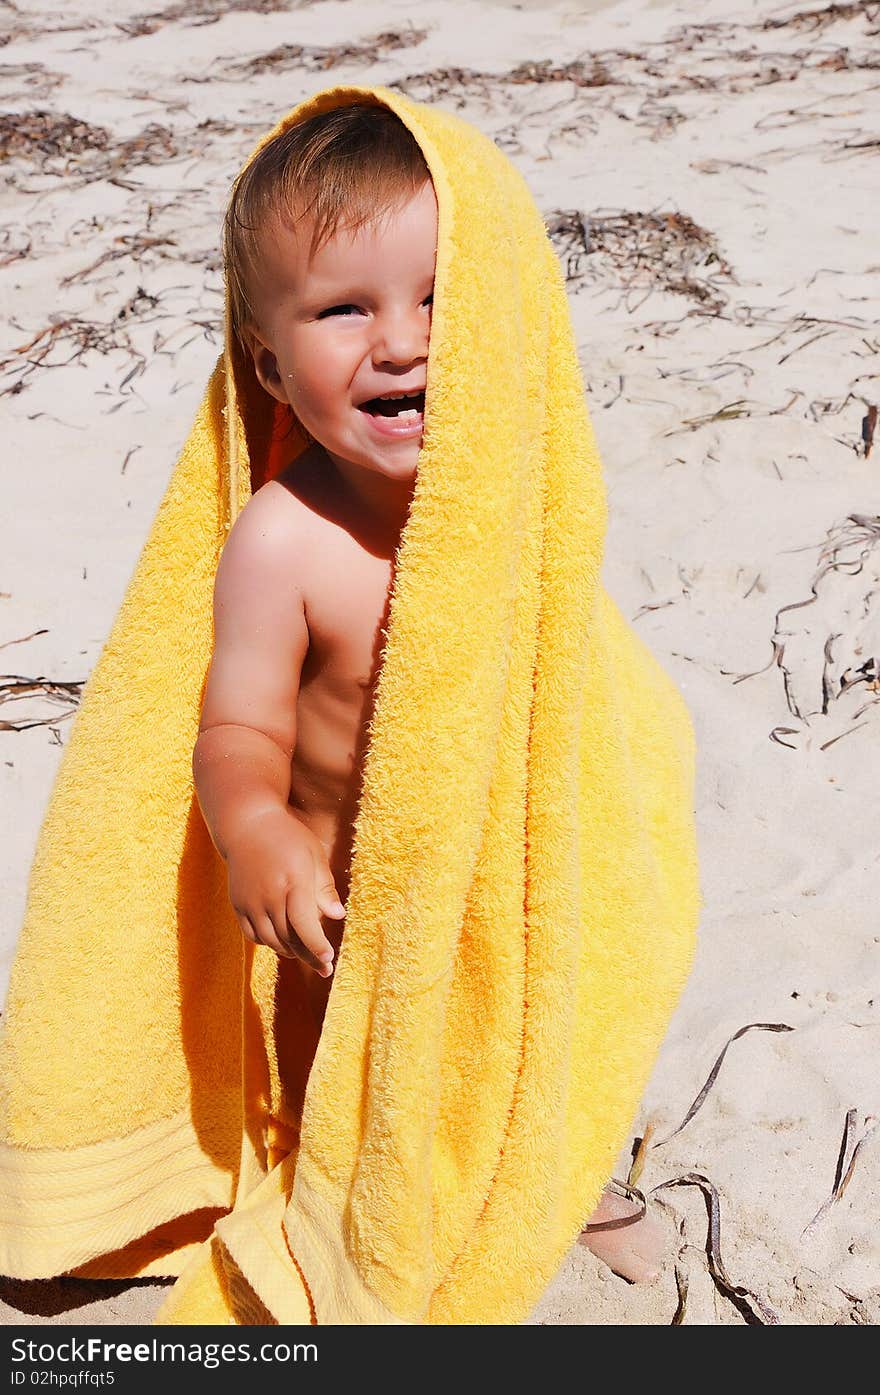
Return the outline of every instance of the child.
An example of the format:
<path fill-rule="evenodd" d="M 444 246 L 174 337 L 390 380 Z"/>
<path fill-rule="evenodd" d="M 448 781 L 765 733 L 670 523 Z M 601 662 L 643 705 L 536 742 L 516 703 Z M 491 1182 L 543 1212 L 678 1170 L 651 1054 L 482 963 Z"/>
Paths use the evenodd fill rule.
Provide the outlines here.
<path fill-rule="evenodd" d="M 438 229 L 435 191 L 422 152 L 402 122 L 387 108 L 356 104 L 337 108 L 294 126 L 265 146 L 236 183 L 227 213 L 225 251 L 234 328 L 263 388 L 297 419 L 311 439 L 311 446 L 255 493 L 231 529 L 215 579 L 214 645 L 193 758 L 194 783 L 205 823 L 227 867 L 229 896 L 244 937 L 314 970 L 314 1002 L 323 1012 L 341 936 L 364 751 L 397 548 L 412 497 L 422 437 Z M 620 1227 L 586 1233 L 587 1244 L 618 1272 L 635 1281 L 658 1274 L 661 1234 L 651 1218 L 635 1219 L 633 1206 L 607 1190 L 590 1223 L 620 1222 Z"/>
<path fill-rule="evenodd" d="M 380 87 L 335 87 L 313 94 L 276 123 L 250 156 L 234 189 L 227 229 L 224 342 L 107 641 L 85 687 L 40 833 L 0 1036 L 0 1161 L 8 1203 L 0 1233 L 0 1272 L 15 1278 L 177 1276 L 158 1325 L 523 1322 L 578 1236 L 631 1279 L 657 1272 L 658 1233 L 606 1188 L 691 966 L 701 903 L 693 806 L 696 742 L 685 699 L 600 584 L 608 506 L 559 262 L 525 180 L 490 139 L 457 116 Z M 414 394 L 399 415 L 393 393 Z"/>

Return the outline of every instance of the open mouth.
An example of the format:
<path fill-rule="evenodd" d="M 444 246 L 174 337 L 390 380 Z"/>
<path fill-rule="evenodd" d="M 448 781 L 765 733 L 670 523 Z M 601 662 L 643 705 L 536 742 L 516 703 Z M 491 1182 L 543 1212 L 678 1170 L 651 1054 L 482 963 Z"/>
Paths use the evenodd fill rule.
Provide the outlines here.
<path fill-rule="evenodd" d="M 360 410 L 371 416 L 395 419 L 401 422 L 413 422 L 424 416 L 425 402 L 425 393 L 423 392 L 392 399 L 377 397 L 360 404 Z"/>

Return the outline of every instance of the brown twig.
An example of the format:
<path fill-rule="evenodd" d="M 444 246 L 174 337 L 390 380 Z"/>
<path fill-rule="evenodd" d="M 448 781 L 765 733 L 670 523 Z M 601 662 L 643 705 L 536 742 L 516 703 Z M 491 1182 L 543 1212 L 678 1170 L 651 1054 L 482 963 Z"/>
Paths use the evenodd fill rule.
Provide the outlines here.
<path fill-rule="evenodd" d="M 847 1111 L 836 1167 L 833 1187 L 830 1195 L 802 1231 L 801 1239 L 808 1238 L 833 1205 L 841 1198 L 850 1182 L 859 1153 L 880 1126 L 880 1121 L 873 1116 L 867 1116 L 864 1122 L 865 1132 L 850 1150 L 856 1127 L 857 1110 L 853 1108 Z"/>
<path fill-rule="evenodd" d="M 48 628 L 42 628 L 28 635 L 5 641 L 6 642 L 0 643 L 0 649 L 24 642 L 27 642 L 31 639 L 40 635 L 49 633 Z"/>
<path fill-rule="evenodd" d="M 675 1274 L 677 1293 L 677 1307 L 669 1325 L 682 1325 L 686 1311 L 688 1287 L 688 1276 L 680 1265 L 675 1264 Z"/>
<path fill-rule="evenodd" d="M 664 1189 L 681 1186 L 698 1187 L 702 1192 L 708 1209 L 708 1227 L 706 1245 L 709 1271 L 720 1292 L 740 1310 L 749 1325 L 779 1325 L 779 1316 L 765 1300 L 744 1285 L 735 1283 L 730 1278 L 722 1259 L 720 1199 L 716 1187 L 705 1175 L 697 1172 L 690 1172 L 668 1180 L 653 1188 L 651 1194 Z"/>
<path fill-rule="evenodd" d="M 599 1222 L 588 1222 L 583 1225 L 578 1239 L 584 1243 L 582 1237 L 588 1233 L 610 1231 L 629 1227 L 641 1220 L 647 1212 L 647 1200 L 642 1191 L 626 1182 L 612 1177 L 609 1184 L 619 1189 L 628 1198 L 634 1198 L 638 1201 L 640 1209 L 628 1215 Z"/>
<path fill-rule="evenodd" d="M 718 287 L 717 280 L 733 280 L 733 272 L 717 246 L 714 236 L 685 214 L 615 210 L 587 215 L 576 209 L 551 213 L 545 220 L 547 232 L 565 266 L 566 283 L 574 289 L 587 280 L 609 279 L 609 271 L 626 291 L 642 290 L 647 294 L 657 291 L 686 297 L 708 313 L 714 313 L 727 301 Z"/>
<path fill-rule="evenodd" d="M 750 1023 L 740 1029 L 731 1036 L 725 1044 L 712 1067 L 706 1081 L 684 1116 L 680 1124 L 668 1135 L 654 1144 L 654 1148 L 663 1146 L 680 1133 L 700 1109 L 715 1082 L 729 1047 L 749 1031 L 759 1030 L 777 1033 L 795 1030 L 790 1025 L 778 1023 Z"/>
<path fill-rule="evenodd" d="M 427 36 L 428 30 L 411 28 L 398 31 L 386 31 L 360 43 L 325 46 L 285 44 L 259 56 L 227 65 L 226 70 L 219 73 L 213 67 L 209 78 L 213 82 L 219 77 L 237 81 L 242 75 L 252 77 L 270 71 L 300 70 L 322 72 L 344 64 L 371 64 L 384 60 L 389 53 L 421 44 Z"/>
<path fill-rule="evenodd" d="M 6 675 L 0 681 L 0 704 L 19 700 L 40 693 L 51 701 L 68 701 L 81 697 L 84 680 L 69 682 L 39 678 L 27 678 L 15 675 Z M 17 722 L 0 721 L 0 731 L 21 731 L 40 726 L 46 726 L 72 716 L 78 704 L 75 700 L 67 711 L 58 716 L 36 719 L 23 719 Z"/>

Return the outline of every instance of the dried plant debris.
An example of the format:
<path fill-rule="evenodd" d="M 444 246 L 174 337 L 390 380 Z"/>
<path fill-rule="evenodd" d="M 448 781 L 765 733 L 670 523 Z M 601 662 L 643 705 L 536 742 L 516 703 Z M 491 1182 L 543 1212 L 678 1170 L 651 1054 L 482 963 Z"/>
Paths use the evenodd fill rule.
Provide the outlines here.
<path fill-rule="evenodd" d="M 611 1178 L 608 1185 L 617 1189 L 618 1193 L 630 1200 L 635 1200 L 640 1208 L 628 1215 L 621 1216 L 598 1222 L 584 1222 L 578 1237 L 578 1242 L 587 1243 L 584 1238 L 587 1234 L 627 1228 L 641 1220 L 647 1212 L 647 1199 L 641 1191 L 627 1181 Z"/>
<path fill-rule="evenodd" d="M 776 612 L 772 660 L 781 669 L 787 705 L 792 715 L 807 723 L 811 715 L 828 716 L 834 704 L 847 692 L 861 683 L 873 696 L 852 713 L 853 721 L 880 697 L 880 603 L 880 515 L 849 514 L 845 522 L 832 528 L 820 551 L 819 565 L 810 583 L 810 598 L 783 606 Z M 797 620 L 784 618 L 797 613 Z"/>
<path fill-rule="evenodd" d="M 815 31 L 842 20 L 863 17 L 875 24 L 878 17 L 878 0 L 848 0 L 848 3 L 833 3 L 817 9 L 801 10 L 787 16 L 770 18 L 763 21 L 759 27 L 764 30 L 792 27 L 808 28 Z"/>
<path fill-rule="evenodd" d="M 612 57 L 637 59 L 638 55 L 633 53 L 614 51 L 608 54 L 591 54 L 585 59 L 578 59 L 565 64 L 555 64 L 549 59 L 525 62 L 504 75 L 504 82 L 513 84 L 559 82 L 571 82 L 577 87 L 599 87 L 609 85 L 618 80 L 614 78 L 608 65 Z"/>
<path fill-rule="evenodd" d="M 69 114 L 37 109 L 28 112 L 0 114 L 0 159 L 15 160 L 38 173 L 56 177 L 78 175 L 84 184 L 101 178 L 126 186 L 126 176 L 138 166 L 163 164 L 172 161 L 202 157 L 214 142 L 245 128 L 220 119 L 208 118 L 188 127 L 175 130 L 153 122 L 133 136 L 117 139 L 105 128 L 84 122 Z"/>
<path fill-rule="evenodd" d="M 835 21 L 869 21 L 877 11 L 876 0 L 871 4 L 843 4 L 756 24 L 716 23 L 680 26 L 658 41 L 641 45 L 638 50 L 614 48 L 579 52 L 564 63 L 547 59 L 523 62 L 504 73 L 461 67 L 446 67 L 411 74 L 393 84 L 417 99 L 454 101 L 460 106 L 479 98 L 497 115 L 506 88 L 525 85 L 571 84 L 587 112 L 599 105 L 628 120 L 634 119 L 630 101 L 634 92 L 647 100 L 635 118 L 642 124 L 655 125 L 657 103 L 677 95 L 705 91 L 743 94 L 768 85 L 793 82 L 808 69 L 871 70 L 880 67 L 880 56 L 867 28 L 861 47 L 851 40 L 864 37 L 861 30 L 835 49 L 810 43 L 796 50 L 767 48 L 764 34 L 773 29 L 823 27 Z M 684 112 L 676 112 L 676 121 L 686 119 Z M 629 106 L 620 107 L 621 98 L 629 98 Z"/>
<path fill-rule="evenodd" d="M 6 267 L 18 260 L 27 259 L 32 249 L 32 240 L 30 234 L 21 229 L 7 227 L 0 229 L 0 268 Z"/>
<path fill-rule="evenodd" d="M 0 16 L 0 47 L 24 40 L 42 39 L 48 35 L 81 32 L 99 27 L 99 21 L 76 14 L 70 16 L 69 22 L 55 23 L 63 17 L 64 6 L 54 6 L 54 12 L 44 11 L 35 15 L 26 13 L 35 9 L 32 0 L 19 0 L 19 4 L 11 0 L 0 0 L 0 8 L 4 12 Z"/>
<path fill-rule="evenodd" d="M 563 262 L 567 285 L 575 289 L 585 281 L 605 281 L 641 295 L 642 300 L 655 291 L 684 296 L 695 302 L 696 313 L 718 313 L 729 299 L 719 283 L 735 281 L 732 269 L 720 251 L 714 235 L 681 212 L 658 213 L 609 210 L 586 215 L 577 210 L 551 213 L 545 220 L 548 234 Z"/>
<path fill-rule="evenodd" d="M 66 710 L 41 718 L 23 718 L 16 720 L 0 720 L 0 731 L 21 731 L 40 726 L 48 726 L 71 717 L 76 710 L 85 681 L 63 682 L 40 677 L 31 678 L 14 675 L 5 675 L 0 678 L 0 704 L 19 702 L 40 695 L 57 706 L 64 705 Z"/>
<path fill-rule="evenodd" d="M 143 232 L 132 234 L 122 234 L 114 240 L 114 246 L 103 253 L 93 262 L 61 279 L 58 285 L 65 287 L 85 279 L 108 262 L 126 258 L 135 258 L 139 267 L 168 255 L 166 249 L 178 247 L 175 239 L 169 237 L 153 236 Z M 145 291 L 139 287 L 135 299 L 143 309 L 143 303 L 151 300 L 153 307 L 157 302 L 155 297 L 149 297 Z M 130 305 L 119 312 L 119 318 L 130 318 L 135 306 Z"/>
<path fill-rule="evenodd" d="M 41 628 L 26 635 L 16 637 L 16 638 L 0 642 L 0 649 L 4 649 L 19 644 L 28 642 L 32 639 L 49 632 L 48 628 Z M 12 593 L 0 592 L 0 595 L 8 597 Z"/>
<path fill-rule="evenodd" d="M 113 151 L 115 161 L 124 168 L 130 165 L 147 164 L 159 164 L 178 156 L 180 152 L 174 135 L 170 129 L 157 123 L 150 123 L 137 135 L 119 143 Z"/>
<path fill-rule="evenodd" d="M 195 339 L 205 338 L 213 345 L 218 343 L 222 330 L 222 305 L 209 309 L 188 308 L 182 315 L 165 308 L 162 299 L 138 286 L 109 321 L 90 321 L 78 316 L 54 315 L 50 323 L 0 361 L 0 371 L 7 371 L 10 380 L 0 388 L 0 397 L 18 395 L 28 384 L 28 380 L 38 369 L 63 367 L 93 352 L 105 356 L 118 352 L 127 354 L 128 364 L 122 366 L 122 377 L 113 390 L 119 397 L 107 414 L 120 410 L 133 390 L 123 396 L 126 386 L 146 370 L 147 356 L 132 340 L 132 333 L 156 321 L 170 322 L 170 329 L 154 326 L 149 353 L 151 357 L 161 354 L 173 357 Z M 194 254 L 182 259 L 214 268 L 208 258 Z M 183 334 L 190 335 L 184 342 L 168 347 Z M 96 390 L 96 395 L 104 395 L 104 390 Z M 137 336 L 143 347 L 143 334 Z"/>
<path fill-rule="evenodd" d="M 688 1282 L 687 1275 L 681 1265 L 675 1264 L 675 1274 L 677 1294 L 677 1307 L 669 1325 L 683 1325 L 687 1304 Z"/>
<path fill-rule="evenodd" d="M 136 136 L 115 142 L 107 129 L 80 120 L 70 114 L 37 109 L 29 112 L 0 114 L 0 158 L 21 160 L 43 173 L 62 175 L 78 173 L 93 179 L 125 174 L 133 165 L 161 163 L 179 154 L 173 134 L 168 128 L 152 123 Z"/>
<path fill-rule="evenodd" d="M 857 1142 L 853 1142 L 857 1129 L 858 1110 L 852 1108 L 847 1113 L 836 1168 L 834 1181 L 831 1193 L 802 1232 L 801 1238 L 806 1239 L 811 1235 L 832 1206 L 844 1193 L 852 1177 L 858 1155 L 880 1126 L 880 1121 L 875 1116 L 867 1115 L 862 1124 L 862 1134 Z"/>
<path fill-rule="evenodd" d="M 698 1187 L 702 1192 L 707 1205 L 709 1219 L 706 1246 L 709 1272 L 719 1291 L 740 1311 L 748 1325 L 780 1325 L 779 1314 L 760 1296 L 744 1285 L 735 1283 L 730 1279 L 723 1261 L 721 1250 L 721 1219 L 719 1194 L 713 1183 L 702 1173 L 690 1172 L 661 1183 L 652 1189 L 652 1194 L 665 1189 L 682 1186 Z"/>
<path fill-rule="evenodd" d="M 45 99 L 66 80 L 63 74 L 47 68 L 42 63 L 27 62 L 16 64 L 0 64 L 0 83 L 3 89 L 4 103 L 12 103 Z"/>
<path fill-rule="evenodd" d="M 386 31 L 359 43 L 324 47 L 295 44 L 284 44 L 264 54 L 228 65 L 219 74 L 220 78 L 237 79 L 242 75 L 257 76 L 267 72 L 280 72 L 292 69 L 319 72 L 327 70 L 344 63 L 367 64 L 379 61 L 390 52 L 418 45 L 427 37 L 427 30 Z M 213 68 L 208 80 L 215 81 L 218 74 Z M 203 79 L 189 78 L 186 81 L 200 81 Z"/>
<path fill-rule="evenodd" d="M 13 351 L 13 356 L 0 361 L 0 371 L 7 369 L 17 361 L 21 366 L 20 372 L 10 385 L 0 389 L 0 396 L 15 395 L 22 391 L 28 378 L 39 368 L 63 367 L 90 352 L 105 354 L 117 350 L 124 350 L 133 356 L 135 352 L 126 328 L 127 318 L 118 318 L 108 323 L 91 322 L 76 316 L 56 318 L 29 341 Z M 53 357 L 57 350 L 65 354 L 63 358 Z"/>
<path fill-rule="evenodd" d="M 33 38 L 33 25 L 26 22 L 19 5 L 10 0 L 3 0 L 0 4 L 0 47 Z"/>
<path fill-rule="evenodd" d="M 117 22 L 117 27 L 129 37 L 138 37 L 155 32 L 165 24 L 183 21 L 192 26 L 201 26 L 215 23 L 228 13 L 241 12 L 264 14 L 293 11 L 305 7 L 309 0 L 260 0 L 180 0 L 164 9 Z"/>
<path fill-rule="evenodd" d="M 632 1159 L 626 1181 L 628 1186 L 635 1186 L 642 1172 L 649 1145 L 653 1135 L 655 1125 L 653 1121 L 649 1120 L 646 1125 L 643 1134 L 634 1141 Z"/>
<path fill-rule="evenodd" d="M 42 164 L 46 160 L 60 162 L 87 153 L 106 150 L 110 136 L 106 129 L 80 120 L 69 114 L 39 109 L 28 112 L 0 114 L 0 159 L 23 159 L 35 164 Z"/>
<path fill-rule="evenodd" d="M 741 1028 L 728 1039 L 711 1069 L 707 1080 L 690 1106 L 681 1122 L 669 1135 L 653 1144 L 654 1147 L 663 1146 L 680 1133 L 696 1114 L 706 1099 L 715 1082 L 729 1047 L 747 1033 L 753 1030 L 758 1030 L 776 1033 L 794 1031 L 790 1025 L 778 1023 L 751 1023 Z M 647 1131 L 643 1145 L 647 1138 Z"/>
<path fill-rule="evenodd" d="M 398 79 L 393 86 L 418 100 L 456 100 L 459 106 L 475 98 L 481 98 L 486 106 L 497 110 L 499 100 L 508 100 L 516 94 L 504 91 L 509 87 L 571 83 L 576 89 L 617 88 L 636 87 L 643 65 L 638 56 L 620 50 L 585 54 L 565 64 L 555 64 L 548 60 L 524 62 L 503 73 L 456 66 L 445 67 L 414 73 Z M 633 64 L 633 73 L 625 73 L 623 66 L 630 60 Z"/>

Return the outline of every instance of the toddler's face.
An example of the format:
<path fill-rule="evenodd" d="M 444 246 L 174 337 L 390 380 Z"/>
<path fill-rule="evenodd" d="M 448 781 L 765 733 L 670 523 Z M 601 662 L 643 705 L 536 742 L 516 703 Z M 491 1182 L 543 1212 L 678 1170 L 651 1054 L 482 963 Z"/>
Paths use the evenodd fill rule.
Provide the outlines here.
<path fill-rule="evenodd" d="M 253 293 L 259 325 L 252 328 L 255 370 L 264 387 L 280 401 L 289 403 L 304 427 L 331 457 L 402 482 L 414 478 L 421 439 L 437 239 L 437 204 L 432 183 L 428 180 L 416 195 L 377 224 L 367 224 L 353 233 L 340 228 L 308 262 L 309 225 L 306 219 L 294 228 L 279 223 L 263 237 L 261 275 Z M 366 411 L 363 404 L 385 394 L 404 392 L 421 393 L 419 415 L 397 417 Z"/>

